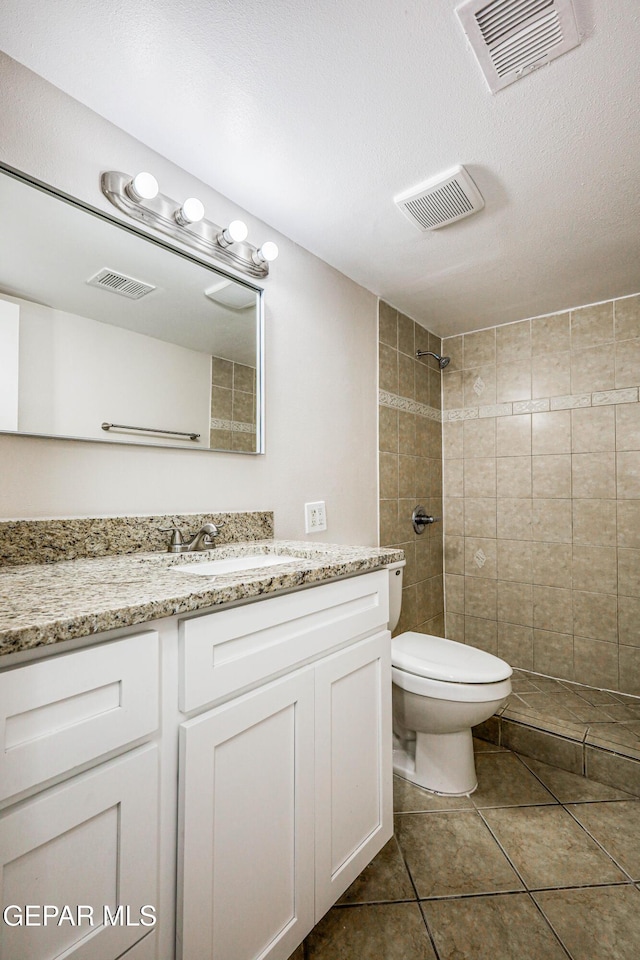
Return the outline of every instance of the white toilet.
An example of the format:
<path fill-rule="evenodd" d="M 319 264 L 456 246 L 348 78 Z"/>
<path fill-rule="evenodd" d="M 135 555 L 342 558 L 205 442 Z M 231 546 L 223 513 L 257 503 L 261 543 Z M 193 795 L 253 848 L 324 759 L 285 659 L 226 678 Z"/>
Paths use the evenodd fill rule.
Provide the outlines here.
<path fill-rule="evenodd" d="M 406 632 L 392 639 L 393 719 L 394 746 L 393 761 L 394 773 L 435 793 L 455 796 L 471 794 L 477 787 L 471 728 L 487 719 L 504 704 L 511 691 L 511 667 L 498 657 L 468 645 L 422 633 Z M 390 631 L 397 627 L 402 601 L 402 562 L 388 566 L 390 582 Z"/>

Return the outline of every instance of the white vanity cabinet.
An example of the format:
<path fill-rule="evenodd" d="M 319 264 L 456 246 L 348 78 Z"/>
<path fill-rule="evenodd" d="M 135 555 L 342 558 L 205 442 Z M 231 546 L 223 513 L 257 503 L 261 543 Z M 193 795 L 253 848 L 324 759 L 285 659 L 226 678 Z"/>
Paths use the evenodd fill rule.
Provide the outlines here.
<path fill-rule="evenodd" d="M 392 834 L 391 709 L 390 650 L 386 572 L 379 572 L 187 621 L 181 627 L 181 705 L 205 711 L 181 725 L 178 884 L 178 957 L 183 960 L 285 960 Z M 227 697 L 223 704 L 205 709 L 219 697 Z"/>
<path fill-rule="evenodd" d="M 159 723 L 159 654 L 157 633 L 144 631 L 135 636 L 16 667 L 0 673 L 0 873 L 0 898 L 5 916 L 0 925 L 0 957 L 5 960 L 48 960 L 63 956 L 69 960 L 113 960 L 122 957 L 154 957 L 152 920 L 142 909 L 156 904 L 158 892 L 158 744 L 148 742 Z"/>
<path fill-rule="evenodd" d="M 0 960 L 258 960 L 285 960 L 392 834 L 391 681 L 387 570 L 381 570 L 186 617 L 168 617 L 138 628 L 120 628 L 74 647 L 64 643 L 41 651 L 39 659 L 0 660 L 0 899 L 10 922 L 0 922 Z M 52 914 L 44 925 L 43 907 L 72 910 L 62 923 Z M 27 926 L 26 905 L 33 907 Z"/>

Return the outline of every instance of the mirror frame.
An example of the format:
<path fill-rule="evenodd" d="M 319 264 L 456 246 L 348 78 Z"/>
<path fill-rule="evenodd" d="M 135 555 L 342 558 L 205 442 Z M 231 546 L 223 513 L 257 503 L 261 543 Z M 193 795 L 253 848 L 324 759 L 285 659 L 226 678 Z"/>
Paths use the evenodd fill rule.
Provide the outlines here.
<path fill-rule="evenodd" d="M 219 276 L 238 282 L 257 293 L 256 321 L 256 449 L 252 451 L 230 450 L 220 448 L 188 447 L 171 443 L 125 441 L 118 438 L 100 438 L 4 430 L 0 430 L 0 436 L 27 437 L 95 443 L 125 447 L 179 450 L 200 453 L 211 453 L 254 456 L 265 454 L 265 327 L 264 288 L 258 284 L 208 262 L 205 255 L 198 256 L 177 245 L 121 220 L 55 187 L 0 161 L 0 174 L 4 174 L 73 206 L 112 225 L 206 269 Z"/>

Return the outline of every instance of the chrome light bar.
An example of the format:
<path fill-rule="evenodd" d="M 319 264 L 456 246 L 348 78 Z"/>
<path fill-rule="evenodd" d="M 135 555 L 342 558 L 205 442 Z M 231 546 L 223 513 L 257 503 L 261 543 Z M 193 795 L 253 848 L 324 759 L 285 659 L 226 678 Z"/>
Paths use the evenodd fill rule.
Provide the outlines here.
<path fill-rule="evenodd" d="M 267 241 L 260 249 L 243 240 L 247 229 L 240 221 L 233 221 L 228 227 L 220 227 L 204 218 L 204 206 L 194 198 L 189 198 L 181 204 L 160 193 L 154 177 L 146 172 L 132 177 L 122 172 L 110 171 L 102 174 L 101 181 L 102 192 L 114 206 L 131 217 L 146 224 L 212 258 L 221 264 L 232 267 L 252 277 L 265 278 L 269 273 L 269 262 L 277 257 L 278 249 L 275 243 Z"/>

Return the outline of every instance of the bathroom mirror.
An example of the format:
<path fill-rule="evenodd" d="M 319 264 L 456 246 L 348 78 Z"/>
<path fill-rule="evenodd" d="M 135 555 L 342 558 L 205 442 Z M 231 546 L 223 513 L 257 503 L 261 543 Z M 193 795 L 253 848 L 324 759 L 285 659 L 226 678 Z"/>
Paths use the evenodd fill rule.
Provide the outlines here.
<path fill-rule="evenodd" d="M 261 288 L 227 275 L 192 256 L 0 164 L 0 431 L 8 433 L 258 454 L 264 451 L 263 305 Z"/>

